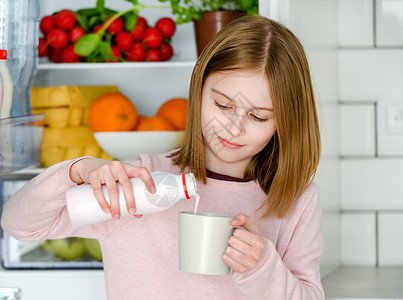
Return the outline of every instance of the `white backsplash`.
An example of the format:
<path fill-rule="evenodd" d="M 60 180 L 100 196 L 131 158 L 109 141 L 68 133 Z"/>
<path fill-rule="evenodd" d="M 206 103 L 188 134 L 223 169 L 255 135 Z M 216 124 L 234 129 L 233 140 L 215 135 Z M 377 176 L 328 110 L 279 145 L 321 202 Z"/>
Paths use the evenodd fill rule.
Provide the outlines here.
<path fill-rule="evenodd" d="M 342 224 L 341 229 L 342 240 L 341 238 L 341 260 L 344 265 L 375 265 L 377 257 L 376 250 L 376 219 L 374 213 L 364 213 L 357 212 L 353 213 L 346 213 L 342 214 L 341 221 Z"/>
<path fill-rule="evenodd" d="M 373 0 L 338 0 L 338 13 L 340 17 L 338 36 L 339 36 L 339 45 L 342 47 L 346 46 L 347 47 L 372 47 L 374 44 L 373 17 Z"/>
<path fill-rule="evenodd" d="M 325 252 L 321 261 L 321 275 L 324 276 L 339 266 L 340 262 L 340 194 L 339 187 L 340 175 L 338 126 L 339 122 L 338 108 L 338 88 L 337 83 L 338 79 L 337 72 L 338 67 L 337 46 L 337 2 L 333 1 L 289 0 L 288 19 L 282 19 L 298 37 L 306 50 L 311 69 L 312 79 L 319 105 L 318 107 L 323 148 L 321 161 L 315 181 L 319 187 L 319 195 L 323 211 L 323 227 L 325 243 Z M 282 0 L 278 2 L 284 5 L 287 1 Z"/>
<path fill-rule="evenodd" d="M 403 224 L 403 212 L 384 212 L 379 214 L 379 224 L 378 228 L 379 232 L 379 265 L 383 265 L 387 266 L 392 265 L 403 265 L 403 236 L 402 232 Z"/>
<path fill-rule="evenodd" d="M 342 242 L 341 261 L 343 265 L 361 265 L 378 266 L 403 265 L 403 236 L 401 232 L 403 225 L 403 131 L 391 132 L 387 122 L 401 122 L 391 114 L 385 114 L 385 107 L 394 104 L 403 105 L 403 0 L 339 0 L 339 7 L 339 77 L 341 164 L 341 178 Z"/>
<path fill-rule="evenodd" d="M 403 46 L 403 1 L 399 0 L 376 0 L 376 42 L 377 46 Z"/>

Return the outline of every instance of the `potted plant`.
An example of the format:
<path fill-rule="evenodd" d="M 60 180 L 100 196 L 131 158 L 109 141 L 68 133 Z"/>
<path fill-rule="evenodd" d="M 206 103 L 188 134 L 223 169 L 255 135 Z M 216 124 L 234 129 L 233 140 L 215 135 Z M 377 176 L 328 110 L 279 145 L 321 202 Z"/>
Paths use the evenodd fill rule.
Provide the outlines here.
<path fill-rule="evenodd" d="M 177 16 L 176 21 L 178 24 L 187 23 L 193 21 L 194 24 L 198 56 L 200 54 L 210 39 L 220 30 L 231 21 L 246 14 L 258 14 L 258 0 L 158 0 L 161 2 L 169 2 L 172 10 L 172 14 Z"/>

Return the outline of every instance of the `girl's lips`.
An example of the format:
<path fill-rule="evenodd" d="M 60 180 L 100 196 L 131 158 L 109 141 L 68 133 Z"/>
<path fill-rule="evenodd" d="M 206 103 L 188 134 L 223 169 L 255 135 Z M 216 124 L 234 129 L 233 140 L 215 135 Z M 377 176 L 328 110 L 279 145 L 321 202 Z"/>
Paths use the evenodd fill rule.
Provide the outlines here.
<path fill-rule="evenodd" d="M 233 143 L 232 143 L 229 141 L 225 139 L 218 136 L 218 138 L 221 144 L 225 147 L 231 149 L 238 149 L 242 147 L 244 146 L 239 144 Z"/>

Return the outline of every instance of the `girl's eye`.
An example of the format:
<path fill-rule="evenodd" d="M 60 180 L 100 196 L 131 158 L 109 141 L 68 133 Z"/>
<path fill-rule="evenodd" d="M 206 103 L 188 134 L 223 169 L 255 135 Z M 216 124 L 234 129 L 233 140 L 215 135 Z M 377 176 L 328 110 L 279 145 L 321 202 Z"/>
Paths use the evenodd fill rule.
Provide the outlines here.
<path fill-rule="evenodd" d="M 230 110 L 231 108 L 232 107 L 221 104 L 216 101 L 215 100 L 215 104 L 219 109 L 224 110 Z"/>
<path fill-rule="evenodd" d="M 267 119 L 262 118 L 255 116 L 257 115 L 250 114 L 252 115 L 250 115 L 252 119 L 258 122 L 266 122 L 269 120 Z"/>

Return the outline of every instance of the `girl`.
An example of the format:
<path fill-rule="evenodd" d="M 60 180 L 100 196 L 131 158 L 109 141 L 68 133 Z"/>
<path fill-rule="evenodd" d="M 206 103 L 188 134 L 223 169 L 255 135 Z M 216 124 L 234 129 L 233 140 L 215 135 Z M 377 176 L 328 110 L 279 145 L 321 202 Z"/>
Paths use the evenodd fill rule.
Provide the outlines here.
<path fill-rule="evenodd" d="M 296 299 L 300 300 L 325 299 L 320 280 L 319 265 L 324 246 L 321 231 L 321 213 L 317 187 L 312 181 L 317 168 L 320 152 L 320 140 L 317 116 L 308 63 L 302 46 L 290 31 L 276 22 L 260 16 L 249 16 L 239 19 L 219 32 L 199 57 L 192 75 L 189 96 L 189 110 L 184 144 L 181 148 L 167 154 L 142 154 L 131 164 L 86 157 L 57 164 L 49 168 L 28 183 L 9 200 L 4 209 L 2 224 L 4 229 L 20 240 L 35 241 L 76 236 L 98 239 L 102 247 L 108 299 Z M 183 171 L 193 172 L 198 180 L 198 189 L 201 197 L 199 211 L 215 212 L 236 215 L 230 225 L 245 227 L 235 231 L 222 258 L 232 268 L 229 276 L 213 276 L 185 273 L 178 270 L 178 212 L 192 210 L 194 203 L 183 201 L 165 212 L 143 216 L 120 218 L 117 190 L 117 181 L 123 186 L 128 211 L 134 215 L 136 208 L 129 178 L 140 177 L 151 193 L 156 191 L 150 172 L 155 170 L 179 174 Z M 72 228 L 66 209 L 65 190 L 81 183 L 90 183 L 102 209 L 113 216 L 113 220 L 82 228 Z M 106 185 L 111 199 L 110 207 L 101 194 L 101 185 Z"/>

